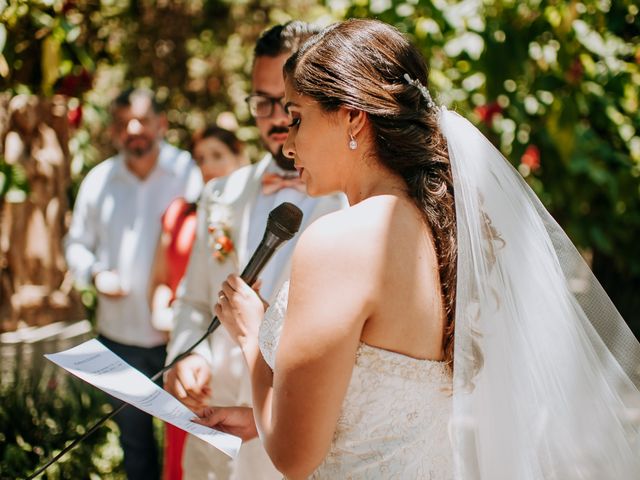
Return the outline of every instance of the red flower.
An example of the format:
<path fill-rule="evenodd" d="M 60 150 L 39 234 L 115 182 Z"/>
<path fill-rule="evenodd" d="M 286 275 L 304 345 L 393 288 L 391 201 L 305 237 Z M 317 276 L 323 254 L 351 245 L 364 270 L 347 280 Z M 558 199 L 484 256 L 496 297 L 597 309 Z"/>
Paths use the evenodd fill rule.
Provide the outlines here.
<path fill-rule="evenodd" d="M 73 128 L 78 128 L 82 122 L 83 114 L 82 106 L 78 104 L 77 108 L 69 109 L 67 113 L 67 117 L 69 125 Z"/>
<path fill-rule="evenodd" d="M 493 119 L 496 114 L 502 113 L 503 109 L 498 103 L 494 101 L 488 104 L 477 106 L 474 110 L 475 114 L 479 117 L 481 121 L 490 127 L 492 126 Z"/>
<path fill-rule="evenodd" d="M 230 253 L 233 249 L 233 244 L 232 240 L 227 236 L 226 235 L 218 237 L 217 241 L 220 245 L 220 248 L 222 252 L 226 254 Z"/>
<path fill-rule="evenodd" d="M 533 171 L 537 170 L 540 166 L 540 154 L 539 150 L 537 146 L 532 144 L 527 147 L 521 158 L 521 163 L 529 167 Z"/>
<path fill-rule="evenodd" d="M 71 97 L 80 97 L 85 92 L 92 88 L 93 78 L 91 74 L 84 67 L 79 73 L 68 75 L 57 81 L 55 87 L 56 93 Z"/>
<path fill-rule="evenodd" d="M 208 226 L 208 230 L 210 234 L 210 244 L 213 249 L 212 256 L 222 263 L 230 253 L 234 251 L 234 244 L 231 239 L 229 229 L 218 224 L 213 224 Z"/>
<path fill-rule="evenodd" d="M 76 1 L 74 0 L 66 0 L 63 5 L 62 8 L 62 13 L 65 14 L 72 10 L 76 8 Z"/>
<path fill-rule="evenodd" d="M 583 76 L 584 72 L 584 68 L 579 58 L 575 58 L 565 75 L 567 81 L 572 84 L 578 84 L 581 80 Z"/>
<path fill-rule="evenodd" d="M 52 377 L 48 380 L 47 385 L 47 389 L 50 390 L 56 390 L 58 386 L 58 382 L 56 378 L 54 377 Z"/>

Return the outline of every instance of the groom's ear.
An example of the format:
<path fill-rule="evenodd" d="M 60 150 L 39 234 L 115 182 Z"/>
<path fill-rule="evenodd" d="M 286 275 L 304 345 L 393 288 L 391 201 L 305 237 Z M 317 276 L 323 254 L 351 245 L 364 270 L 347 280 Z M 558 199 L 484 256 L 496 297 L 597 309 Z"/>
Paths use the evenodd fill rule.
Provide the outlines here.
<path fill-rule="evenodd" d="M 363 129 L 368 122 L 368 117 L 367 113 L 361 110 L 353 109 L 347 109 L 347 119 L 349 131 L 351 134 L 357 137 L 358 135 Z"/>

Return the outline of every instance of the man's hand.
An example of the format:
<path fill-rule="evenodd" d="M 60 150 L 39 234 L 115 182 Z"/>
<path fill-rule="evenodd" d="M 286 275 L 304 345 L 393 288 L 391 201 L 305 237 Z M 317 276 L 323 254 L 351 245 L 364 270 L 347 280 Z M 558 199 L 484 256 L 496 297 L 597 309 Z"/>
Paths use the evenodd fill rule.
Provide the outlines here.
<path fill-rule="evenodd" d="M 257 437 L 258 434 L 253 414 L 252 407 L 208 407 L 197 412 L 198 416 L 191 421 L 227 433 L 240 437 L 243 441 L 247 441 Z"/>
<path fill-rule="evenodd" d="M 209 385 L 211 378 L 211 369 L 209 365 L 203 357 L 197 354 L 191 354 L 179 362 L 165 373 L 164 388 L 189 408 L 194 411 L 202 410 L 209 405 L 209 400 L 211 392 Z"/>
<path fill-rule="evenodd" d="M 129 293 L 122 288 L 120 278 L 115 271 L 106 270 L 96 273 L 93 279 L 97 292 L 112 299 L 117 299 L 125 296 Z"/>

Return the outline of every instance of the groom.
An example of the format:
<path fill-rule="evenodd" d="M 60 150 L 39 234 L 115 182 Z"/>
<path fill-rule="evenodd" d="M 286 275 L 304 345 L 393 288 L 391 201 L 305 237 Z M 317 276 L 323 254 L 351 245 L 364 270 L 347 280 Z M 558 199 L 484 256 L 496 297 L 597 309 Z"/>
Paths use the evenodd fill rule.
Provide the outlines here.
<path fill-rule="evenodd" d="M 173 307 L 176 324 L 168 349 L 168 362 L 203 335 L 210 321 L 220 287 L 228 274 L 240 272 L 261 240 L 268 214 L 274 207 L 286 201 L 296 204 L 304 213 L 302 229 L 322 215 L 346 206 L 345 197 L 336 195 L 314 199 L 307 196 L 290 159 L 284 156 L 282 149 L 287 136 L 289 120 L 283 109 L 284 83 L 282 72 L 285 61 L 315 31 L 305 23 L 296 21 L 273 27 L 262 34 L 256 45 L 252 76 L 252 92 L 247 101 L 265 146 L 270 153 L 256 164 L 240 169 L 227 177 L 208 183 L 198 207 L 197 234 L 186 274 Z M 223 328 L 219 328 L 190 355 L 181 361 L 165 377 L 165 388 L 194 411 L 208 405 L 225 406 L 250 406 L 252 401 L 250 379 L 240 350 Z M 258 479 L 283 478 L 272 465 L 254 430 L 243 435 L 245 440 L 238 457 L 233 460 L 194 437 L 188 437 L 183 458 L 184 479 Z M 260 275 L 262 281 L 261 294 L 267 301 L 271 301 L 284 281 L 289 277 L 291 256 L 295 243 L 295 238 L 282 246 Z"/>

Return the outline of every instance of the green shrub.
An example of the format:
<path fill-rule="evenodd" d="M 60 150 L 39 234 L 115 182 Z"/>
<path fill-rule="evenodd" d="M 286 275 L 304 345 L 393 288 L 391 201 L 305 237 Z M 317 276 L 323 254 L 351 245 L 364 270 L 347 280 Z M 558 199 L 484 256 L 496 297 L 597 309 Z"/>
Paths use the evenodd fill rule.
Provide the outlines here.
<path fill-rule="evenodd" d="M 3 379 L 0 385 L 0 479 L 25 478 L 59 452 L 69 443 L 82 434 L 111 408 L 104 393 L 71 376 L 55 371 L 55 367 L 46 367 L 44 371 L 25 374 L 24 366 L 17 365 L 12 380 Z M 45 471 L 39 478 L 54 479 L 124 478 L 121 469 L 122 454 L 117 439 L 117 427 L 113 421 L 109 421 Z"/>

